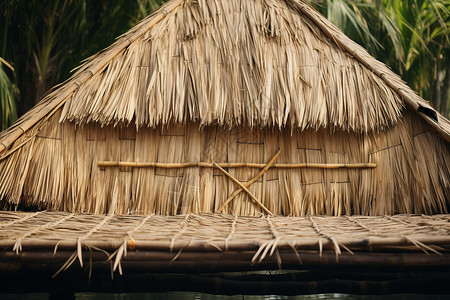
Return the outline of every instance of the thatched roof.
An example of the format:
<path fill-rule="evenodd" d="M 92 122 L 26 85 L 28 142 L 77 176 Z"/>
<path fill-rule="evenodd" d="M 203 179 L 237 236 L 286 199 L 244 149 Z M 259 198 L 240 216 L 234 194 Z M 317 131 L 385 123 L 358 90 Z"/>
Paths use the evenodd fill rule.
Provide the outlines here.
<path fill-rule="evenodd" d="M 57 111 L 62 110 L 60 121 L 72 121 L 77 123 L 98 122 L 102 124 L 133 123 L 138 127 L 163 125 L 194 120 L 202 125 L 219 124 L 230 127 L 238 125 L 288 127 L 301 129 L 330 127 L 360 132 L 378 131 L 396 124 L 400 119 L 405 106 L 411 108 L 431 125 L 445 140 L 450 141 L 450 123 L 437 112 L 382 63 L 370 56 L 363 48 L 352 41 L 310 6 L 299 0 L 250 0 L 210 1 L 172 0 L 119 38 L 113 45 L 88 59 L 71 78 L 48 93 L 41 102 L 0 135 L 0 153 L 8 148 L 25 132 Z"/>

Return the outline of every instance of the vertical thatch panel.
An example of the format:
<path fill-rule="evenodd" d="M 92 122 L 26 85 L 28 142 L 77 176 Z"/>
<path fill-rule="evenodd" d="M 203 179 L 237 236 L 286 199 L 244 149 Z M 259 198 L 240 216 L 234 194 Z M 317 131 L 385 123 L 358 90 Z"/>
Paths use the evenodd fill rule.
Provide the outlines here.
<path fill-rule="evenodd" d="M 29 198 L 34 205 L 45 207 L 59 207 L 60 201 L 63 197 L 64 170 L 60 160 L 54 158 L 61 157 L 62 146 L 61 143 L 61 127 L 57 125 L 58 114 L 48 121 L 48 125 L 41 128 L 34 139 L 32 153 L 29 163 L 27 177 L 23 186 L 23 192 L 25 197 Z"/>
<path fill-rule="evenodd" d="M 235 154 L 229 152 L 230 148 L 228 146 L 230 135 L 230 131 L 222 127 L 213 127 L 208 127 L 204 129 L 207 133 L 205 143 L 206 147 L 204 149 L 214 154 L 210 158 L 210 162 L 217 162 L 230 161 L 229 156 Z M 215 169 L 211 170 L 205 169 L 202 171 L 211 173 L 213 177 L 213 186 L 210 188 L 214 190 L 210 199 L 214 204 L 213 211 L 216 211 L 227 199 L 230 194 L 229 192 L 236 185 L 228 180 L 220 170 Z M 231 211 L 231 205 L 228 205 L 223 211 L 230 213 Z M 230 168 L 228 171 L 233 172 Z M 227 190 L 227 194 L 223 192 Z"/>
<path fill-rule="evenodd" d="M 199 211 L 214 211 L 219 208 L 217 206 L 216 208 L 217 202 L 223 203 L 224 199 L 220 199 L 215 198 L 216 185 L 214 175 L 214 169 L 210 168 L 204 168 L 199 170 L 199 177 L 200 175 L 198 190 L 199 188 Z M 222 161 L 227 158 L 224 158 L 217 160 L 216 149 L 217 140 L 220 140 L 220 136 L 217 136 L 217 126 L 212 128 L 205 128 L 204 134 L 199 134 L 200 142 L 200 150 L 199 157 L 198 161 L 209 162 L 218 161 Z M 200 129 L 194 128 L 198 131 Z"/>
<path fill-rule="evenodd" d="M 22 147 L 8 156 L 6 156 L 0 164 L 0 199 L 5 199 L 9 202 L 10 206 L 17 207 L 22 199 L 25 202 L 29 205 L 31 205 L 30 201 L 32 198 L 27 197 L 28 192 L 24 192 L 23 189 L 28 173 L 29 168 L 34 152 L 34 140 L 27 143 Z M 30 135 L 34 133 L 30 131 L 30 134 L 21 136 L 16 142 L 16 143 L 20 144 L 30 139 Z"/>
<path fill-rule="evenodd" d="M 349 185 L 350 183 L 347 169 L 337 169 L 324 172 L 325 190 L 326 195 L 325 202 L 325 210 L 331 215 L 351 214 L 351 196 L 349 192 Z M 334 134 L 330 134 L 328 139 L 324 139 L 324 154 L 325 160 L 329 163 L 349 163 L 349 156 L 344 149 L 345 134 L 341 132 L 335 132 Z"/>
<path fill-rule="evenodd" d="M 301 182 L 298 170 L 285 169 L 269 170 L 271 173 L 271 179 L 268 175 L 267 181 L 271 183 L 271 189 L 270 196 L 267 200 L 267 204 L 275 211 L 279 211 L 286 215 L 293 214 L 293 211 L 298 205 L 297 201 L 301 199 Z M 287 134 L 283 135 L 279 135 L 279 131 L 277 129 L 267 130 L 266 144 L 271 145 L 266 147 L 268 156 L 267 154 L 266 163 L 280 148 L 280 155 L 275 163 L 289 163 L 300 162 L 297 153 L 297 146 L 291 135 Z M 280 201 L 275 203 L 271 203 L 270 198 L 279 196 Z"/>
<path fill-rule="evenodd" d="M 74 210 L 79 211 L 87 211 L 91 210 L 90 203 L 92 196 L 92 185 L 90 181 L 90 176 L 86 176 L 86 173 L 91 174 L 91 170 L 95 153 L 93 148 L 88 140 L 91 140 L 93 135 L 92 130 L 94 128 L 88 128 L 91 127 L 86 125 L 81 127 L 74 133 L 69 130 L 67 134 L 74 134 L 74 140 L 73 142 L 75 155 L 68 160 L 72 160 L 72 178 L 74 186 L 73 190 L 76 191 L 73 201 L 74 205 L 75 205 Z"/>
<path fill-rule="evenodd" d="M 132 189 L 133 168 L 127 167 L 121 167 L 117 175 L 115 185 L 114 183 L 113 195 L 111 201 L 111 205 L 109 209 L 110 212 L 126 213 L 130 210 L 131 202 L 130 204 Z M 116 156 L 121 161 L 135 161 L 135 151 L 136 133 L 136 129 L 130 126 L 121 126 L 115 129 L 118 133 L 118 142 L 115 147 L 117 152 Z M 111 128 L 107 128 L 110 130 L 115 130 Z"/>
<path fill-rule="evenodd" d="M 66 211 L 77 211 L 76 204 L 77 206 L 77 195 L 78 191 L 76 177 L 75 179 L 74 172 L 75 168 L 77 151 L 72 151 L 77 148 L 75 141 L 76 137 L 76 133 L 72 124 L 66 122 L 61 124 L 62 132 L 62 137 L 61 141 L 62 145 L 62 151 L 59 156 L 54 158 L 59 160 L 64 170 L 64 182 L 63 180 L 64 197 L 60 201 L 60 205 L 59 209 Z M 104 206 L 104 201 L 97 201 L 96 205 L 100 206 Z M 95 187 L 95 181 L 91 184 Z M 66 150 L 70 148 L 70 151 Z M 94 202 L 97 199 L 93 199 Z"/>
<path fill-rule="evenodd" d="M 323 176 L 323 169 L 307 169 L 305 168 L 300 171 L 302 175 L 302 185 L 305 205 L 304 206 L 305 210 L 301 214 L 319 214 L 323 211 L 325 200 L 325 194 Z M 299 151 L 301 161 L 311 163 L 324 163 L 323 146 L 323 140 L 318 138 L 317 132 L 311 131 L 306 131 L 299 136 L 297 140 L 297 147 Z"/>
<path fill-rule="evenodd" d="M 180 190 L 180 202 L 179 213 L 186 214 L 190 212 L 199 213 L 202 206 L 207 208 L 209 212 L 211 204 L 207 205 L 202 204 L 203 200 L 200 197 L 200 168 L 189 168 L 184 170 Z M 192 162 L 199 162 L 201 157 L 202 145 L 201 141 L 202 139 L 197 125 L 192 123 L 191 123 L 186 125 L 185 134 L 185 139 L 183 142 L 184 148 L 183 158 L 179 161 Z"/>
<path fill-rule="evenodd" d="M 382 134 L 383 135 L 373 135 L 373 146 L 370 159 L 378 164 L 376 170 L 372 170 L 372 191 L 373 199 L 389 199 L 389 201 L 373 201 L 370 206 L 371 206 L 370 210 L 380 214 L 384 211 L 388 214 L 393 214 L 394 186 L 393 181 L 394 183 L 392 164 L 389 148 L 390 146 L 386 135 Z M 384 172 L 380 172 L 380 170 L 384 170 Z"/>
<path fill-rule="evenodd" d="M 450 173 L 449 144 L 444 142 L 432 132 L 429 129 L 415 134 L 414 139 L 415 150 L 414 154 L 416 159 L 419 180 L 417 180 L 423 184 L 424 192 L 421 204 L 423 210 L 428 213 L 438 210 L 445 210 L 448 206 L 448 202 L 450 198 L 450 187 L 449 183 Z"/>
<path fill-rule="evenodd" d="M 156 213 L 156 202 L 158 197 L 157 192 L 155 168 L 140 168 L 133 170 L 132 190 L 133 204 L 131 207 L 131 213 Z M 159 131 L 146 128 L 141 128 L 136 132 L 135 155 L 136 161 L 157 161 L 160 144 L 160 135 Z M 142 199 L 147 199 L 146 201 L 142 201 Z"/>
<path fill-rule="evenodd" d="M 262 203 L 271 211 L 275 211 L 276 208 L 282 204 L 273 202 L 269 200 L 274 197 L 279 197 L 281 196 L 283 200 L 280 199 L 280 202 L 284 201 L 287 192 L 280 188 L 281 184 L 280 173 L 282 171 L 270 168 L 262 177 L 262 182 L 261 180 L 262 188 Z M 264 131 L 265 136 L 264 151 L 264 159 L 260 162 L 267 163 L 271 159 L 280 148 L 281 138 L 277 129 L 269 128 Z M 282 157 L 281 153 L 275 163 L 283 163 Z"/>
<path fill-rule="evenodd" d="M 227 149 L 227 160 L 231 163 L 235 163 L 239 161 L 238 154 L 238 149 L 237 138 L 238 130 L 235 128 L 229 131 L 227 135 L 227 141 L 226 145 Z M 233 200 L 233 202 L 228 205 L 229 210 L 224 210 L 229 213 L 237 214 L 235 204 L 239 201 L 240 197 L 243 197 L 241 192 L 241 194 Z M 235 191 L 236 185 L 232 182 L 228 181 L 226 195 L 230 195 Z M 236 178 L 238 170 L 233 168 L 227 170 L 232 176 Z M 222 175 L 219 170 L 215 170 L 217 175 Z M 216 194 L 219 192 L 217 189 Z"/>
<path fill-rule="evenodd" d="M 231 142 L 231 147 L 228 148 L 228 154 L 233 155 L 236 162 L 261 162 L 263 158 L 263 154 L 262 152 L 264 145 L 264 132 L 257 130 L 250 130 L 240 127 L 232 129 L 232 136 L 236 138 L 235 143 Z M 233 212 L 239 215 L 244 214 L 247 212 L 253 215 L 256 214 L 256 209 L 247 193 L 240 193 L 233 202 Z M 244 183 L 252 179 L 258 172 L 258 170 L 251 168 L 239 168 L 230 172 L 237 180 Z M 256 182 L 247 189 L 257 198 L 261 196 L 261 186 Z M 230 185 L 230 195 L 239 188 L 236 184 Z M 235 152 L 234 156 L 231 152 Z"/>
<path fill-rule="evenodd" d="M 371 191 L 370 186 L 370 169 L 347 169 L 348 182 L 346 185 L 348 192 L 347 196 L 349 201 L 351 202 L 352 212 L 346 211 L 347 214 L 351 213 L 352 214 L 359 212 L 359 214 L 364 214 L 363 211 L 370 211 L 370 207 L 368 203 L 370 203 L 370 195 Z M 345 153 L 345 162 L 356 163 L 363 161 L 370 161 L 369 154 L 370 145 L 369 144 L 369 139 L 365 134 L 349 135 L 344 133 L 340 133 L 340 140 L 336 142 L 341 143 L 343 153 Z"/>
<path fill-rule="evenodd" d="M 99 209 L 106 213 L 106 212 L 111 211 L 111 209 L 117 201 L 117 187 L 116 189 L 117 182 L 120 172 L 120 168 L 105 168 L 103 172 L 104 180 L 104 186 L 103 193 L 98 196 L 102 199 L 101 203 L 101 207 L 97 208 Z M 100 129 L 100 138 L 101 140 L 100 147 L 104 148 L 103 157 L 99 157 L 99 159 L 110 160 L 117 160 L 119 155 L 119 131 L 112 128 L 109 126 Z"/>
<path fill-rule="evenodd" d="M 108 152 L 110 148 L 107 143 L 111 138 L 109 135 L 115 136 L 114 132 L 110 132 L 107 128 L 102 128 L 93 123 L 88 125 L 90 133 L 88 139 L 89 149 L 94 149 L 94 150 L 91 168 L 91 184 L 90 191 L 91 189 L 90 211 L 91 211 L 97 214 L 108 211 L 106 210 L 108 195 L 110 186 L 107 185 L 109 181 L 108 177 L 112 175 L 114 170 L 107 171 L 106 169 L 97 167 L 97 162 L 104 157 L 112 157 Z M 73 127 L 67 124 L 62 124 L 66 128 L 64 132 L 65 135 L 73 132 Z"/>
<path fill-rule="evenodd" d="M 180 189 L 185 170 L 181 169 L 169 169 L 157 168 L 155 173 L 156 177 L 156 191 L 157 189 L 156 208 L 157 212 L 164 214 L 177 214 L 181 208 L 181 202 L 182 196 L 180 192 Z M 161 129 L 161 134 L 157 162 L 182 162 L 184 157 L 184 151 L 187 151 L 184 146 L 186 130 L 184 126 L 174 126 Z"/>
<path fill-rule="evenodd" d="M 411 129 L 410 128 L 410 122 L 402 122 L 390 130 L 390 134 L 386 136 L 390 146 L 389 153 L 390 162 L 395 176 L 392 176 L 393 190 L 394 195 L 392 203 L 394 209 L 403 211 L 406 213 L 413 213 L 413 207 L 410 200 L 411 184 L 410 180 L 412 171 L 408 164 L 409 160 L 414 159 L 409 151 L 410 157 L 408 155 L 407 148 L 411 148 L 409 144 L 411 143 L 410 136 Z"/>

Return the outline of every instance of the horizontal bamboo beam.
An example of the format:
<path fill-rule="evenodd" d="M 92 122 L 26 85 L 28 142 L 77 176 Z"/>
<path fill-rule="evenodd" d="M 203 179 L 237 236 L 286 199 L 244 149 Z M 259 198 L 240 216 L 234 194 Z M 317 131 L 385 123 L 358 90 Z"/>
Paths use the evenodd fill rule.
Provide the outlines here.
<path fill-rule="evenodd" d="M 203 162 L 170 163 L 146 162 L 133 162 L 111 161 L 98 161 L 98 167 L 122 167 L 145 168 L 164 168 L 168 169 L 175 168 L 192 168 L 196 167 L 211 168 L 215 168 L 215 163 Z M 270 168 L 284 168 L 288 169 L 297 168 L 311 168 L 328 169 L 351 168 L 375 168 L 378 164 L 370 163 L 356 163 L 352 164 L 332 163 L 296 163 L 294 164 L 273 164 Z M 253 168 L 264 168 L 267 164 L 253 163 L 218 163 L 216 164 L 223 168 L 240 168 L 244 167 Z"/>
<path fill-rule="evenodd" d="M 143 251 L 169 251 L 171 248 L 173 252 L 181 250 L 184 252 L 196 251 L 201 252 L 219 252 L 226 248 L 230 251 L 256 251 L 268 240 L 255 241 L 251 237 L 247 240 L 235 241 L 219 241 L 212 243 L 192 240 L 176 241 L 172 244 L 170 237 L 166 240 L 134 240 L 133 249 Z M 408 247 L 405 252 L 414 250 L 421 251 L 423 250 L 411 242 L 411 240 L 417 241 L 428 246 L 438 246 L 444 249 L 442 253 L 447 252 L 450 245 L 450 236 L 432 236 L 420 235 L 422 236 L 386 237 L 375 237 L 359 238 L 355 237 L 341 238 L 337 239 L 338 244 L 345 246 L 351 250 L 356 251 L 360 249 L 373 251 L 374 250 L 397 249 L 398 251 L 403 247 Z M 277 244 L 277 249 L 282 250 L 291 250 L 294 248 L 298 250 L 311 251 L 319 251 L 320 247 L 324 250 L 333 250 L 334 246 L 333 242 L 327 239 L 304 237 L 296 237 L 288 240 L 281 239 Z M 69 250 L 73 251 L 77 249 L 77 238 L 57 238 L 50 240 L 28 237 L 21 241 L 22 251 L 36 251 L 39 249 L 49 249 L 53 252 L 54 248 Z M 82 241 L 82 246 L 98 248 L 108 251 L 115 251 L 124 244 L 124 237 L 111 240 L 98 240 L 90 239 Z M 4 239 L 0 241 L 0 249 L 12 248 L 16 243 L 17 239 Z"/>
<path fill-rule="evenodd" d="M 316 252 L 304 251 L 298 252 L 299 256 L 292 250 L 279 251 L 283 265 L 301 269 L 303 268 L 324 266 L 328 268 L 340 266 L 347 267 L 402 267 L 450 267 L 450 254 L 434 255 L 423 253 L 401 253 L 385 252 L 381 253 L 357 252 L 353 254 L 345 253 L 339 255 L 338 260 L 334 251 L 325 251 L 320 254 Z M 268 256 L 260 263 L 252 263 L 253 251 L 237 252 L 233 251 L 223 252 L 188 252 L 184 251 L 174 260 L 177 253 L 166 251 L 128 251 L 126 255 L 121 262 L 123 269 L 128 271 L 145 269 L 150 272 L 160 265 L 166 272 L 170 272 L 170 266 L 188 267 L 184 271 L 196 271 L 208 264 L 213 268 L 218 267 L 222 270 L 228 266 L 242 267 L 249 266 L 278 267 L 276 255 Z M 10 251 L 0 251 L 0 262 L 6 262 L 10 264 L 17 262 L 25 264 L 58 264 L 59 266 L 67 260 L 73 252 L 65 251 L 58 251 L 54 253 L 53 249 L 49 251 L 25 251 L 17 253 Z M 92 257 L 93 261 L 101 261 L 104 267 L 110 268 L 109 264 L 105 264 L 107 257 L 102 251 L 92 251 L 85 259 L 86 263 Z M 126 264 L 131 264 L 126 268 Z"/>

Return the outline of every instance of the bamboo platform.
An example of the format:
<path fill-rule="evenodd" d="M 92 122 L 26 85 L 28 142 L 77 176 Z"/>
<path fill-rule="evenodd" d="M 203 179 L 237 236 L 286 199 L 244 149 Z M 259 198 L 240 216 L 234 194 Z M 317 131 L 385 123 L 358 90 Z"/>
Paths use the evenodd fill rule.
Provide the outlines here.
<path fill-rule="evenodd" d="M 262 270 L 301 271 L 294 278 L 301 278 L 302 284 L 293 282 L 292 275 L 278 274 L 277 280 L 257 279 L 269 282 L 267 288 L 276 288 L 280 280 L 297 288 L 284 292 L 288 294 L 298 294 L 312 292 L 355 290 L 355 281 L 366 281 L 361 286 L 365 292 L 377 292 L 381 285 L 390 286 L 384 280 L 380 280 L 380 272 L 391 279 L 398 280 L 400 275 L 417 281 L 419 277 L 409 272 L 419 272 L 434 282 L 450 279 L 450 215 L 341 216 L 337 217 L 320 216 L 298 217 L 241 217 L 218 214 L 194 214 L 170 216 L 152 215 L 95 215 L 45 211 L 37 212 L 17 212 L 1 211 L 0 216 L 0 277 L 14 285 L 12 278 L 27 277 L 40 283 L 45 277 L 48 282 L 62 280 L 68 276 L 87 279 L 113 275 L 125 282 L 120 291 L 127 291 L 140 280 L 147 281 L 151 273 L 155 282 L 166 282 L 174 274 L 185 274 L 189 280 L 207 281 L 216 276 L 220 276 L 214 282 L 229 286 L 229 277 L 220 277 L 223 272 L 245 272 Z M 350 276 L 348 272 L 366 274 L 360 279 L 354 277 L 352 283 L 335 283 L 343 277 Z M 324 276 L 333 282 L 325 285 L 326 289 L 311 290 Z M 87 290 L 100 290 L 104 287 L 87 284 Z M 369 274 L 376 274 L 377 280 L 367 283 Z M 206 273 L 214 273 L 213 277 L 195 277 Z M 440 291 L 449 288 L 442 284 Z M 46 287 L 39 287 L 35 284 L 37 291 Z M 339 278 L 329 278 L 330 274 Z"/>

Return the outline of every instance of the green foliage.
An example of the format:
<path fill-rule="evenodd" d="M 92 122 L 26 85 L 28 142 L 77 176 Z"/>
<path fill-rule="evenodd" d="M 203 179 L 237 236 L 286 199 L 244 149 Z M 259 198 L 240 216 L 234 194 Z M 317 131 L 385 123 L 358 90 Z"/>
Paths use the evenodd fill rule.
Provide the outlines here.
<path fill-rule="evenodd" d="M 6 72 L 5 67 L 9 68 L 11 72 L 15 72 L 14 71 L 13 67 L 8 64 L 5 60 L 0 57 L 0 124 L 1 130 L 5 129 L 17 119 L 17 116 L 14 93 L 15 93 L 15 86 L 14 84 Z"/>
<path fill-rule="evenodd" d="M 372 52 L 377 51 L 381 46 L 374 34 L 377 31 L 372 31 L 370 25 L 373 21 L 373 5 L 368 0 L 315 0 L 311 1 L 320 12 L 330 20 L 330 21 L 344 32 L 353 40 L 361 44 L 363 44 Z"/>

